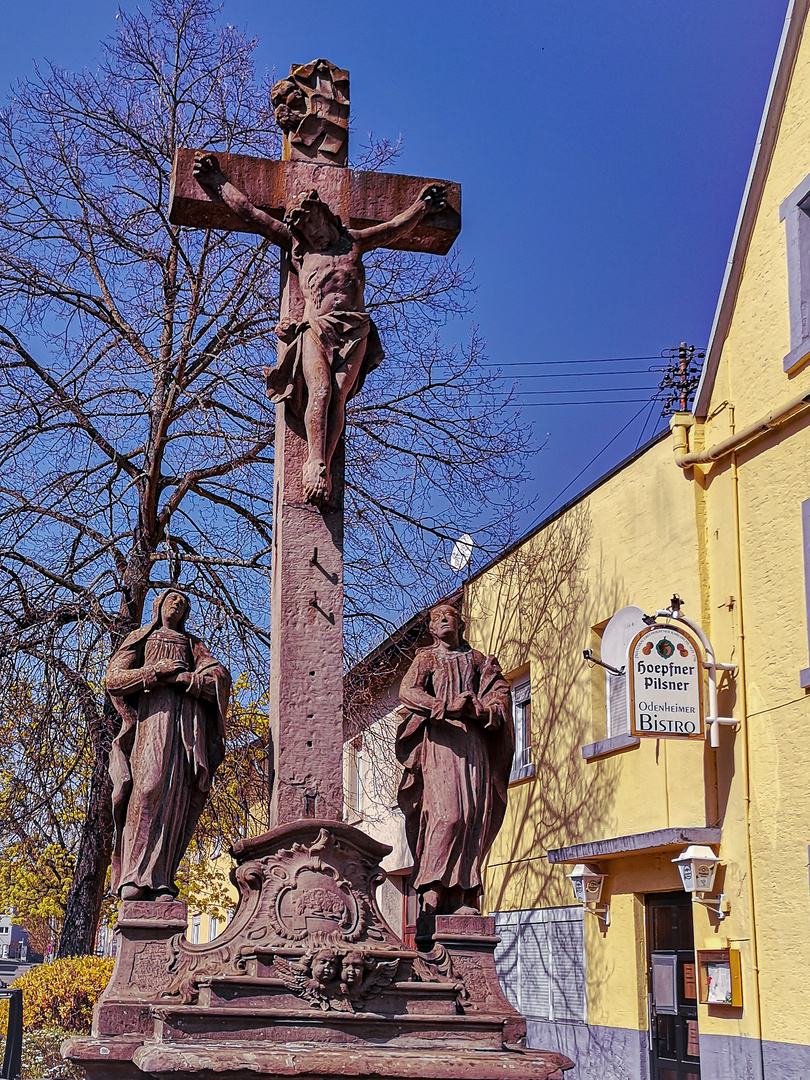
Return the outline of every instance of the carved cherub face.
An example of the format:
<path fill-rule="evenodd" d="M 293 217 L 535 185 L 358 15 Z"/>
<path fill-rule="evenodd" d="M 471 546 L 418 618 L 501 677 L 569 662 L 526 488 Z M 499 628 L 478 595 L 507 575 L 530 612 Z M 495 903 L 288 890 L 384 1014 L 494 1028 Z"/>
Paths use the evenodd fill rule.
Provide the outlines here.
<path fill-rule="evenodd" d="M 430 611 L 429 630 L 434 639 L 442 641 L 451 647 L 459 648 L 462 623 L 459 613 L 451 605 L 440 605 Z"/>
<path fill-rule="evenodd" d="M 357 986 L 362 982 L 364 970 L 364 962 L 362 954 L 358 951 L 348 953 L 343 959 L 341 970 L 341 981 L 351 988 Z"/>
<path fill-rule="evenodd" d="M 338 969 L 338 958 L 334 952 L 328 951 L 322 951 L 316 954 L 313 960 L 311 969 L 313 978 L 322 985 L 332 982 L 337 977 Z"/>

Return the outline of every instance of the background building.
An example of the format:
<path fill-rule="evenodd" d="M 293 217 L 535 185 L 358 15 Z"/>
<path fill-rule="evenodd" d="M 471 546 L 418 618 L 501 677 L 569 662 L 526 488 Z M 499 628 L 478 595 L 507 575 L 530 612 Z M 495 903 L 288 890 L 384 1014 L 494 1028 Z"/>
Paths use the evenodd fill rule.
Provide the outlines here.
<path fill-rule="evenodd" d="M 807 945 L 810 736 L 808 645 L 810 518 L 808 407 L 810 398 L 810 36 L 806 31 L 807 3 L 796 3 L 790 10 L 693 412 L 674 415 L 671 436 L 648 445 L 474 578 L 466 593 L 471 645 L 497 654 L 513 679 L 531 685 L 531 716 L 526 776 L 513 785 L 507 821 L 489 860 L 486 901 L 499 920 L 503 977 L 543 1045 L 557 1045 L 577 1060 L 579 1077 L 800 1078 L 810 1074 L 810 949 Z M 648 614 L 667 608 L 674 593 L 731 672 L 718 672 L 718 715 L 737 722 L 718 727 L 715 749 L 707 739 L 633 737 L 628 729 L 627 679 L 583 661 L 583 649 L 619 668 Z M 692 902 L 671 859 L 696 843 L 719 855 L 718 879 L 706 903 Z M 604 875 L 610 923 L 572 903 L 570 869 L 585 862 Z M 701 976 L 727 952 L 735 980 L 734 1005 L 702 1001 Z"/>
<path fill-rule="evenodd" d="M 674 415 L 670 432 L 650 442 L 480 572 L 464 588 L 469 643 L 498 656 L 513 685 L 518 744 L 506 821 L 488 860 L 485 906 L 498 917 L 500 974 L 507 992 L 529 1020 L 530 1041 L 573 1056 L 580 1080 L 718 1080 L 728 1078 L 796 1080 L 810 1075 L 810 892 L 807 873 L 810 837 L 810 638 L 810 38 L 807 0 L 796 0 L 789 12 L 693 410 Z M 707 713 L 729 719 L 704 738 L 632 735 L 628 650 L 656 612 L 676 648 L 679 611 L 692 625 Z M 715 883 L 701 895 L 686 891 L 675 860 L 694 844 L 717 866 Z M 575 900 L 569 875 L 577 865 L 603 878 L 601 901 L 586 908 Z M 383 717 L 394 702 L 396 665 L 389 665 L 388 679 L 366 711 Z M 365 769 L 361 726 L 348 734 L 358 775 Z M 709 693 L 710 652 L 730 669 L 716 671 L 717 701 Z M 353 810 L 366 828 L 361 781 Z"/>

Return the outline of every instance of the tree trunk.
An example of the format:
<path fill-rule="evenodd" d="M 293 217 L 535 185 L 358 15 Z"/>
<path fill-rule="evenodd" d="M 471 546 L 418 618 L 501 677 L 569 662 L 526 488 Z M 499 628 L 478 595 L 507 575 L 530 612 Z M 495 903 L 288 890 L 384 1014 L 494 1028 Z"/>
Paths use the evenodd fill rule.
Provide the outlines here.
<path fill-rule="evenodd" d="M 66 903 L 65 916 L 57 953 L 59 957 L 94 953 L 97 930 L 113 846 L 114 830 L 112 807 L 112 783 L 109 773 L 109 755 L 112 742 L 120 727 L 120 718 L 109 696 L 105 692 L 100 731 L 91 734 L 96 754 L 92 773 L 85 820 L 83 824 L 76 866 Z M 150 549 L 144 538 L 144 531 L 140 522 L 124 578 L 118 625 L 111 639 L 112 652 L 116 650 L 128 633 L 140 625 L 151 570 Z"/>
<path fill-rule="evenodd" d="M 75 871 L 66 904 L 65 918 L 56 957 L 90 954 L 94 953 L 98 921 L 105 892 L 106 874 L 111 858 L 113 838 L 112 783 L 108 769 L 110 745 L 117 726 L 117 714 L 107 698 L 103 712 L 104 729 L 96 748 L 96 756 L 92 772 L 85 820 L 83 825 Z"/>
<path fill-rule="evenodd" d="M 109 696 L 105 692 L 100 731 L 91 732 L 96 753 L 75 871 L 66 903 L 65 917 L 56 957 L 82 955 L 94 952 L 98 924 L 113 847 L 114 829 L 112 806 L 112 783 L 109 773 L 109 755 L 112 742 L 120 727 L 120 717 Z M 150 554 L 154 549 L 145 538 L 149 534 L 142 526 L 144 495 L 142 491 L 140 519 L 124 578 L 118 625 L 110 642 L 113 653 L 129 633 L 140 625 L 151 572 Z"/>

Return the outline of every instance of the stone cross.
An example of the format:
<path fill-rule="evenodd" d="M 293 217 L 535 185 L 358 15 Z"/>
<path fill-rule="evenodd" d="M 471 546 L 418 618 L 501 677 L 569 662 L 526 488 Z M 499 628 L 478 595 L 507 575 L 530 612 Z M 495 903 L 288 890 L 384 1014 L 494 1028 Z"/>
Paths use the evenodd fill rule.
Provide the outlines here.
<path fill-rule="evenodd" d="M 447 254 L 460 229 L 460 188 L 456 184 L 347 168 L 349 74 L 323 60 L 291 68 L 290 77 L 275 85 L 272 98 L 284 137 L 281 161 L 179 149 L 173 165 L 169 220 L 181 225 L 262 233 L 282 247 L 278 374 L 287 355 L 291 371 L 313 347 L 311 300 L 300 287 L 300 234 L 281 222 L 295 220 L 288 208 L 307 214 L 314 192 L 364 250 L 379 246 L 437 254 Z M 271 651 L 270 716 L 275 762 L 270 811 L 271 828 L 300 818 L 341 819 L 343 815 L 343 599 L 344 445 L 342 435 L 328 463 L 325 485 L 316 498 L 303 480 L 312 452 L 303 423 L 304 413 L 289 397 L 277 394 L 274 470 L 273 553 L 271 588 Z M 335 367 L 357 347 L 358 330 L 350 341 L 343 326 L 344 339 L 332 340 Z M 360 304 L 362 308 L 362 266 L 357 255 Z M 298 241 L 298 249 L 284 244 L 291 235 Z M 429 191 L 440 191 L 440 199 L 432 204 Z M 286 326 L 291 326 L 286 343 L 281 340 Z M 322 330 L 318 348 L 325 352 Z"/>

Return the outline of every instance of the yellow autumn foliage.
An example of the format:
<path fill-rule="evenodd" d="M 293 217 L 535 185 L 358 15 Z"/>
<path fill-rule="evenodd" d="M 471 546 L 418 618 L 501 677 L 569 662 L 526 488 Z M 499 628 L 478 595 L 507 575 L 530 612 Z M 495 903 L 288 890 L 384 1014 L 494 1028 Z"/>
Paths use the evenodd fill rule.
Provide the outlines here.
<path fill-rule="evenodd" d="M 23 990 L 23 1026 L 25 1031 L 57 1028 L 69 1032 L 90 1034 L 93 1007 L 111 978 L 114 962 L 112 958 L 82 956 L 64 958 L 49 964 L 37 965 L 15 980 L 11 987 Z M 0 1031 L 4 1032 L 7 1024 L 8 1002 L 4 1001 L 0 1005 Z"/>

